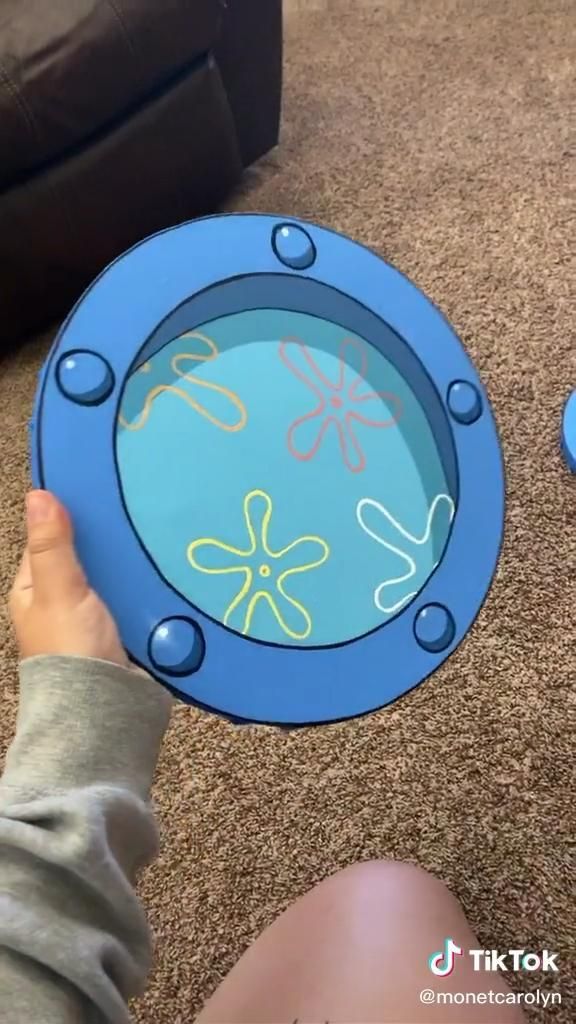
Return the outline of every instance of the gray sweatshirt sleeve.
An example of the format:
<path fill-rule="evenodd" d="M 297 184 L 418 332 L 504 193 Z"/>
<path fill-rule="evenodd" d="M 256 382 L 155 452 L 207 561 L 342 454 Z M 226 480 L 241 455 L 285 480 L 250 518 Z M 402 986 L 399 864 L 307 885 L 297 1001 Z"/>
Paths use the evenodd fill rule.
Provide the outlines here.
<path fill-rule="evenodd" d="M 132 887 L 136 871 L 156 854 L 157 836 L 148 797 L 161 741 L 170 717 L 171 698 L 157 683 L 141 673 L 93 659 L 42 657 L 26 660 L 21 667 L 21 691 L 16 736 L 9 751 L 0 785 L 0 1018 L 4 1024 L 123 1024 L 129 1020 L 126 1001 L 142 990 L 151 961 L 151 940 L 143 911 Z"/>

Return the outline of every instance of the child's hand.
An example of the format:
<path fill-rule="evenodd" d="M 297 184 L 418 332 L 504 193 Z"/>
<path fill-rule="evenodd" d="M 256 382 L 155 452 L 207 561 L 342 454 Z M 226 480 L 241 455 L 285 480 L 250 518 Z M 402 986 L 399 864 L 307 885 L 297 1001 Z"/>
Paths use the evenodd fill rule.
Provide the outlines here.
<path fill-rule="evenodd" d="M 27 547 L 10 595 L 10 610 L 22 658 L 44 655 L 72 655 L 102 659 L 122 665 L 128 665 L 128 660 L 121 643 L 116 625 L 106 606 L 89 586 L 75 553 L 72 528 L 67 512 L 54 496 L 45 491 L 31 491 L 27 498 L 27 518 L 28 540 Z"/>

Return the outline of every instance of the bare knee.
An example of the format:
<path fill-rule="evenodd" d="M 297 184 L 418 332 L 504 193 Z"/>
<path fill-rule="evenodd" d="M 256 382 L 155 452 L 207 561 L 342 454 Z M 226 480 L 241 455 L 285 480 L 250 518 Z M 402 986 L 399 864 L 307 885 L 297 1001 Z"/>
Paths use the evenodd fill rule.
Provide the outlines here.
<path fill-rule="evenodd" d="M 380 918 L 398 913 L 409 915 L 413 912 L 423 916 L 427 912 L 435 913 L 441 910 L 460 911 L 459 903 L 444 883 L 425 870 L 409 863 L 383 860 L 375 860 L 355 864 L 340 871 L 326 879 L 313 890 L 314 897 L 333 906 L 337 905 L 347 916 L 351 914 Z"/>
<path fill-rule="evenodd" d="M 367 861 L 358 862 L 343 869 L 326 879 L 326 882 L 337 881 L 355 886 L 382 886 L 397 885 L 413 887 L 429 886 L 446 888 L 434 875 L 420 867 L 408 862 L 383 859 L 376 859 Z"/>

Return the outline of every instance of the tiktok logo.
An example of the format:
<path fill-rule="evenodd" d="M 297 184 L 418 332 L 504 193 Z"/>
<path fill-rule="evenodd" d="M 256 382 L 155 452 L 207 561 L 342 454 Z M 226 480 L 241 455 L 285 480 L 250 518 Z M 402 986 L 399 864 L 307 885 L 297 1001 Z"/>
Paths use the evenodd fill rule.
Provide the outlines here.
<path fill-rule="evenodd" d="M 454 969 L 456 956 L 461 956 L 463 951 L 459 946 L 455 944 L 451 938 L 444 939 L 444 948 L 429 957 L 428 964 L 430 971 L 437 976 L 441 977 L 445 977 L 451 974 Z"/>

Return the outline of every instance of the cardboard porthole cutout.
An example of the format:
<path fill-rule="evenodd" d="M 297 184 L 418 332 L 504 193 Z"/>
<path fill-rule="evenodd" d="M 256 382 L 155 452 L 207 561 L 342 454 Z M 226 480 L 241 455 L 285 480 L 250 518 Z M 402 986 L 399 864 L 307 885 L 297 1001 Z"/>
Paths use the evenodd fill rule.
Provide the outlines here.
<path fill-rule="evenodd" d="M 500 446 L 488 399 L 471 361 L 445 318 L 412 283 L 366 248 L 316 225 L 264 216 L 224 216 L 200 220 L 153 236 L 114 262 L 84 295 L 60 332 L 42 374 L 33 423 L 32 453 L 35 485 L 52 489 L 69 507 L 75 523 L 79 553 L 91 581 L 112 610 L 130 656 L 182 698 L 240 720 L 290 724 L 325 722 L 365 713 L 396 699 L 431 674 L 465 637 L 489 589 L 501 545 L 504 514 L 504 484 Z"/>

